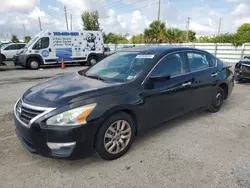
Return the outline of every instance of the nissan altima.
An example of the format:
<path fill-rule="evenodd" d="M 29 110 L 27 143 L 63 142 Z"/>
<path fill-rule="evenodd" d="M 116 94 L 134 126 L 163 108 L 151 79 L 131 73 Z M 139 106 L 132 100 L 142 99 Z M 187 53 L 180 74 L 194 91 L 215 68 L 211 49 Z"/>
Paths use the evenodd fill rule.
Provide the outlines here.
<path fill-rule="evenodd" d="M 213 113 L 218 112 L 233 90 L 234 82 L 234 76 L 227 65 L 217 58 L 206 51 L 184 47 L 172 47 L 132 49 L 117 52 L 91 67 L 81 71 L 53 78 L 28 89 L 16 103 L 14 109 L 16 132 L 21 143 L 31 152 L 50 157 L 87 157 L 95 151 L 102 158 L 108 160 L 116 159 L 128 151 L 136 136 L 146 131 L 163 124 L 172 119 L 192 111 L 203 109 Z"/>

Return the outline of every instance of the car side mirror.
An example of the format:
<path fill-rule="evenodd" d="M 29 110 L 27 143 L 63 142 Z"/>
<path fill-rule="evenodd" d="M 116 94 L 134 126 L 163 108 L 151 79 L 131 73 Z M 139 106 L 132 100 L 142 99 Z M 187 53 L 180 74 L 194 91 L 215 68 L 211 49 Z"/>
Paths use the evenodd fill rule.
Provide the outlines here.
<path fill-rule="evenodd" d="M 155 82 L 165 82 L 169 80 L 170 80 L 171 76 L 170 78 L 170 75 L 158 75 L 156 76 L 150 76 L 149 79 L 150 81 Z"/>
<path fill-rule="evenodd" d="M 153 89 L 154 87 L 154 83 L 157 82 L 165 82 L 171 79 L 172 78 L 168 75 L 160 75 L 156 76 L 150 76 L 145 84 L 145 89 Z"/>

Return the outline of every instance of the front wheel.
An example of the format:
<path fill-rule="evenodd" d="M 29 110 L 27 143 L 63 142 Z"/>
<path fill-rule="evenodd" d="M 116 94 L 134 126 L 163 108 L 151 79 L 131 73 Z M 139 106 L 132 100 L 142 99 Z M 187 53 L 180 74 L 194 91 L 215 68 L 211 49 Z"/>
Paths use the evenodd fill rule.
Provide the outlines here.
<path fill-rule="evenodd" d="M 0 54 L 0 64 L 2 64 L 5 59 L 5 56 L 2 54 Z"/>
<path fill-rule="evenodd" d="M 34 69 L 32 70 L 39 69 L 40 65 L 40 64 L 39 60 L 35 58 L 32 58 L 28 60 L 27 65 L 29 69 Z"/>
<path fill-rule="evenodd" d="M 223 104 L 224 100 L 224 91 L 223 89 L 219 87 L 215 93 L 212 99 L 212 101 L 210 105 L 209 110 L 210 112 L 214 113 L 218 112 L 221 108 Z"/>
<path fill-rule="evenodd" d="M 95 144 L 95 148 L 97 152 L 100 157 L 106 160 L 111 160 L 116 159 L 120 157 L 126 153 L 132 144 L 133 141 L 135 136 L 135 124 L 133 120 L 129 114 L 122 112 L 121 112 L 110 116 L 103 124 L 99 130 L 97 135 L 96 138 Z"/>

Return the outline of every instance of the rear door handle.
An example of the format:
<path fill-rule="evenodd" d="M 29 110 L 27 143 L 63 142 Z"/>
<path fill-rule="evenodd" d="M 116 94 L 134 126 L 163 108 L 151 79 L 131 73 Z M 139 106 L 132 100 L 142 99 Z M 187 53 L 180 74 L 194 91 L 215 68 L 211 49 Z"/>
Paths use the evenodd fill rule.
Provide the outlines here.
<path fill-rule="evenodd" d="M 214 77 L 218 75 L 218 73 L 215 73 L 211 74 L 212 77 Z"/>
<path fill-rule="evenodd" d="M 49 52 L 51 52 L 51 48 L 49 48 Z"/>
<path fill-rule="evenodd" d="M 192 85 L 191 84 L 191 82 L 187 82 L 182 84 L 183 87 L 188 86 Z"/>

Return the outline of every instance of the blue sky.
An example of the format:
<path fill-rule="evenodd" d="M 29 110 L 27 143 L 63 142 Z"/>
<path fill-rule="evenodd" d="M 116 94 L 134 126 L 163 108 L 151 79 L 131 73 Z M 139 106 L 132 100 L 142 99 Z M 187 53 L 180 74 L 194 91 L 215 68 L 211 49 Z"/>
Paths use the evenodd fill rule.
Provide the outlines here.
<path fill-rule="evenodd" d="M 99 10 L 101 27 L 106 32 L 114 32 L 123 34 L 127 33 L 131 35 L 141 33 L 151 22 L 157 18 L 158 4 L 158 0 L 25 0 L 19 1 L 15 0 L 1 1 L 0 14 L 1 12 L 0 23 L 0 38 L 8 38 L 13 33 L 22 38 L 24 34 L 23 25 L 28 35 L 34 35 L 39 31 L 38 22 L 38 17 L 40 17 L 42 24 L 42 29 L 61 30 L 66 30 L 63 6 L 67 6 L 68 16 L 72 13 L 73 20 L 72 24 L 74 30 L 78 30 L 82 29 L 82 25 L 80 16 L 83 11 L 88 10 Z M 161 0 L 161 21 L 166 22 L 167 28 L 176 27 L 182 29 L 186 29 L 186 21 L 187 17 L 191 17 L 190 28 L 195 31 L 198 35 L 213 35 L 217 33 L 220 18 L 222 18 L 221 33 L 231 32 L 235 32 L 238 27 L 245 22 L 250 23 L 250 0 Z"/>

